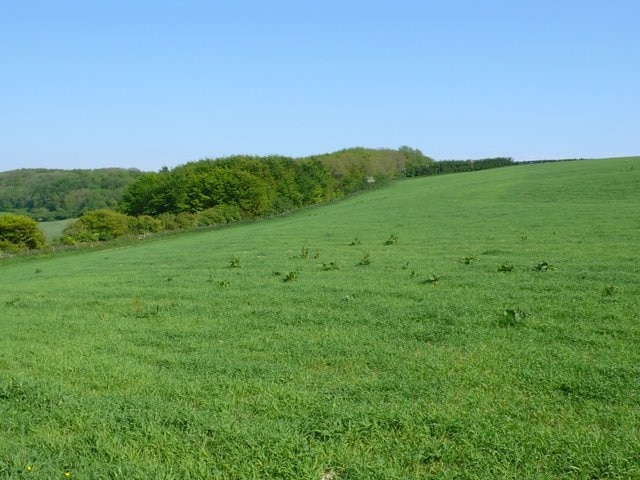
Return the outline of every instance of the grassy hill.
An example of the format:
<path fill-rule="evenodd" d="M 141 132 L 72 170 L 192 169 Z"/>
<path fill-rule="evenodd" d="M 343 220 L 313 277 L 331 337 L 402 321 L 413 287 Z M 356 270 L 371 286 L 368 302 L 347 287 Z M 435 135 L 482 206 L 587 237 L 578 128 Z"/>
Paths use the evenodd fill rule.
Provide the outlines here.
<path fill-rule="evenodd" d="M 289 478 L 294 479 L 487 478 L 640 478 L 640 253 L 640 158 L 629 158 L 518 166 L 446 176 L 410 179 L 342 201 L 268 221 L 159 239 L 126 247 L 0 262 L 0 475 L 4 478 L 141 478 Z"/>

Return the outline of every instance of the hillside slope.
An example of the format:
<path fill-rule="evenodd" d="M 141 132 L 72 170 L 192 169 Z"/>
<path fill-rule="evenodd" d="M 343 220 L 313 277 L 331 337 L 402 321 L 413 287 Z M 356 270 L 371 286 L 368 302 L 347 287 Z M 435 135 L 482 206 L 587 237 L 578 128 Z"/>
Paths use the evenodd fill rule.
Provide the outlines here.
<path fill-rule="evenodd" d="M 261 222 L 164 238 L 127 247 L 0 262 L 0 474 L 16 479 L 29 468 L 46 479 L 69 473 L 78 478 L 484 478 L 640 478 L 640 370 L 640 260 L 636 242 L 640 235 L 640 165 L 636 158 L 518 166 L 447 176 L 410 179 L 336 203 Z"/>

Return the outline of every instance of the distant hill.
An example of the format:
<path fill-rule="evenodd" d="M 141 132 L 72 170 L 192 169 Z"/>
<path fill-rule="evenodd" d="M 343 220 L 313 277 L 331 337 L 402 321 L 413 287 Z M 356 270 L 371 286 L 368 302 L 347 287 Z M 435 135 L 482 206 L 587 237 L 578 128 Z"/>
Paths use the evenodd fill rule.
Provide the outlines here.
<path fill-rule="evenodd" d="M 143 172 L 136 169 L 107 168 L 94 170 L 26 169 L 15 170 L 0 173 L 0 212 L 18 213 L 30 216 L 37 220 L 46 221 L 77 217 L 86 211 L 102 208 L 115 207 L 120 199 L 125 188 L 129 184 Z"/>

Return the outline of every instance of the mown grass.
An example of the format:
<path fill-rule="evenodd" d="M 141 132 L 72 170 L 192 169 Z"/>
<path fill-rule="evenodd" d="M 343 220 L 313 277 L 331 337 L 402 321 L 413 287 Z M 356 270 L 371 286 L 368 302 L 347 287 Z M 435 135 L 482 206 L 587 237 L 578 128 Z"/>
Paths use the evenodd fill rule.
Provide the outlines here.
<path fill-rule="evenodd" d="M 640 236 L 640 162 L 633 158 L 534 165 L 410 180 L 327 206 L 249 225 L 173 237 L 119 248 L 0 263 L 0 477 L 9 478 L 187 478 L 397 479 L 418 478 L 640 478 L 640 260 L 637 247 Z"/>

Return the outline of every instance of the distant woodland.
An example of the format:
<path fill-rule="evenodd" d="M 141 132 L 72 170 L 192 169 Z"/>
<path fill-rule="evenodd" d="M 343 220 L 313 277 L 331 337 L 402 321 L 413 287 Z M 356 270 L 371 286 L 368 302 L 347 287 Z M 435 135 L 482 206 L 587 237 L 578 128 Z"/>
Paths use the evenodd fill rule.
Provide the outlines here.
<path fill-rule="evenodd" d="M 105 208 L 116 208 L 127 186 L 143 173 L 136 169 L 109 168 L 90 170 L 26 169 L 9 171 L 0 173 L 0 212 L 22 214 L 40 221 L 47 221 L 78 217 L 86 211 Z"/>

